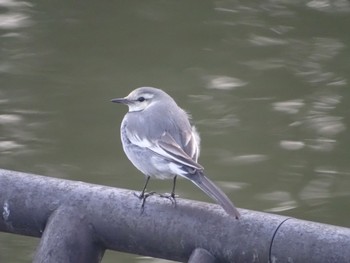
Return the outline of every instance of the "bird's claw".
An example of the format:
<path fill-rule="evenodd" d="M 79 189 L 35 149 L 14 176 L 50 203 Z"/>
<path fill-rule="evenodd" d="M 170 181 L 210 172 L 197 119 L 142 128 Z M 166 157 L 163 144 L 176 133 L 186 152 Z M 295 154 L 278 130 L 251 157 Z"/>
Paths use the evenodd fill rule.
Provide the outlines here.
<path fill-rule="evenodd" d="M 151 192 L 143 192 L 140 194 L 138 194 L 134 192 L 134 195 L 141 200 L 142 200 L 141 209 L 141 214 L 143 213 L 146 201 L 147 198 L 157 193 L 153 191 Z"/>
<path fill-rule="evenodd" d="M 176 199 L 178 196 L 178 195 L 173 194 L 175 193 L 168 194 L 170 193 L 165 193 L 163 194 L 159 194 L 160 197 L 168 199 L 173 203 L 171 204 L 174 204 L 175 208 L 177 204 Z"/>

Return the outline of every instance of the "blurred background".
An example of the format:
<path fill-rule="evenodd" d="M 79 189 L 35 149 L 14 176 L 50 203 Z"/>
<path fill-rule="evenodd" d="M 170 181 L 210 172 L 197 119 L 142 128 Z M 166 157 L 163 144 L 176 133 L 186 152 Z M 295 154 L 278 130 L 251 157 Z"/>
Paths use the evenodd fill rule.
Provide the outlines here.
<path fill-rule="evenodd" d="M 45 0 L 29 1 L 0 0 L 0 168 L 117 187 L 141 190 L 145 178 L 129 163 L 122 150 L 119 135 L 119 125 L 128 108 L 110 103 L 110 99 L 127 95 L 133 89 L 140 86 L 154 86 L 163 89 L 176 99 L 179 105 L 190 112 L 202 138 L 201 164 L 205 166 L 208 175 L 225 191 L 238 207 L 286 215 L 308 220 L 350 227 L 350 137 L 349 133 L 350 21 L 350 2 L 346 0 L 275 0 L 253 1 L 234 0 L 210 1 L 87 1 Z M 0 233 L 0 262 L 30 262 L 39 239 Z M 212 202 L 189 181 L 180 180 L 176 191 L 181 197 Z M 161 260 L 107 251 L 103 262 L 166 262 Z M 160 192 L 170 192 L 173 182 L 152 180 L 148 188 Z"/>

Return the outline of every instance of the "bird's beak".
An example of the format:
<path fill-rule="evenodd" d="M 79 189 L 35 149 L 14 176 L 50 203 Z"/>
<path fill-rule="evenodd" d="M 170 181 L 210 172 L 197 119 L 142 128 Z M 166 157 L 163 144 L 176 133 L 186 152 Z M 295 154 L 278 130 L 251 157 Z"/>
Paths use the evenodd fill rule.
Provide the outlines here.
<path fill-rule="evenodd" d="M 112 99 L 111 102 L 115 103 L 128 104 L 130 101 L 126 98 L 114 98 L 116 99 Z"/>

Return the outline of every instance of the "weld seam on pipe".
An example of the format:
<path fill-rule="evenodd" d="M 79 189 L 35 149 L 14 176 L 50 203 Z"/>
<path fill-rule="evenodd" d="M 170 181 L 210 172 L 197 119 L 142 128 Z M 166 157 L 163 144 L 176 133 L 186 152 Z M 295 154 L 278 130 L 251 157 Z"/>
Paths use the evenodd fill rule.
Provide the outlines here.
<path fill-rule="evenodd" d="M 287 221 L 294 218 L 291 217 L 289 217 L 287 218 L 282 221 L 281 222 L 276 228 L 276 229 L 273 234 L 270 245 L 269 250 L 269 262 L 272 262 L 272 249 L 274 240 L 277 234 L 277 233 L 282 225 Z"/>

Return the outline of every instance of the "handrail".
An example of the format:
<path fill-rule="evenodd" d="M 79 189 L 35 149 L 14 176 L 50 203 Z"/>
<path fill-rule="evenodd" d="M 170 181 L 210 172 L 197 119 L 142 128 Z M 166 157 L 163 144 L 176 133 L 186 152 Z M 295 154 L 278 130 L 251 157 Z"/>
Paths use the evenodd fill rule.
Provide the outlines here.
<path fill-rule="evenodd" d="M 243 218 L 237 220 L 229 216 L 217 205 L 178 198 L 176 208 L 169 200 L 155 196 L 149 198 L 142 213 L 140 209 L 140 200 L 129 190 L 48 177 L 0 169 L 0 231 L 38 237 L 42 237 L 32 262 L 85 262 L 89 263 L 100 262 L 106 249 L 180 261 L 199 262 L 275 262 L 348 262 L 350 257 L 350 229 L 346 228 L 296 219 L 278 215 L 240 209 Z"/>

